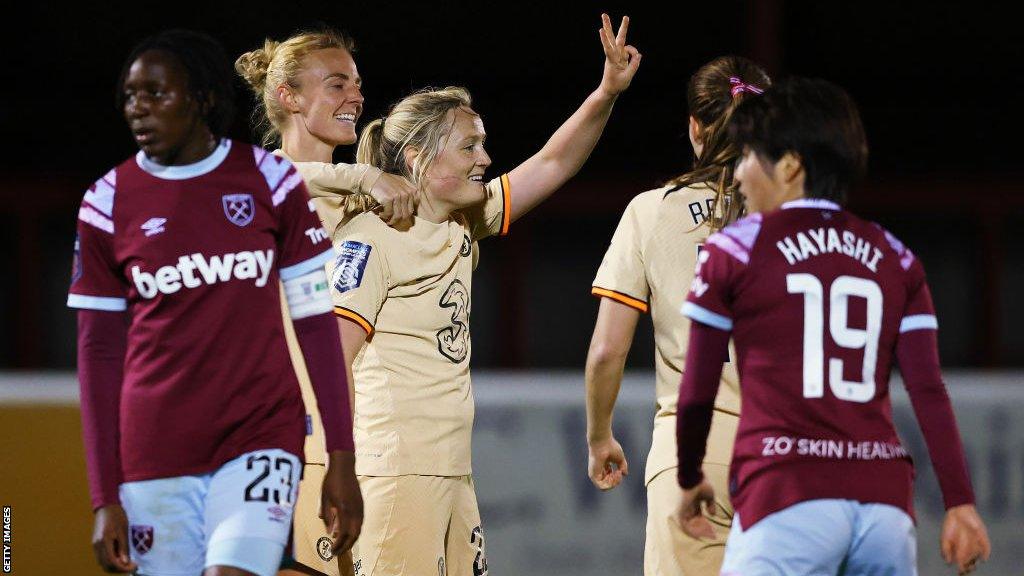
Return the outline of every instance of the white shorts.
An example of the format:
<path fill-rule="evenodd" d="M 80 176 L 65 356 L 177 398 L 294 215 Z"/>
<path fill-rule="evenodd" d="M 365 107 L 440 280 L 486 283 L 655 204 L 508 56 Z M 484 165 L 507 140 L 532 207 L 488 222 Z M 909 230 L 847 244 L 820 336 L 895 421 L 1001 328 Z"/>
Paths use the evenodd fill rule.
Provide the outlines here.
<path fill-rule="evenodd" d="M 196 576 L 209 566 L 232 566 L 263 576 L 272 576 L 278 569 L 289 534 L 301 470 L 300 458 L 279 449 L 252 451 L 226 463 L 213 473 L 124 483 L 120 487 L 120 497 L 128 517 L 132 560 L 139 565 L 138 573 L 147 576 Z"/>
<path fill-rule="evenodd" d="M 850 500 L 818 499 L 799 503 L 767 516 L 746 530 L 742 529 L 740 514 L 735 514 L 725 553 L 721 576 L 783 576 L 797 574 L 809 576 L 860 575 L 885 576 L 916 576 L 916 532 L 913 521 L 902 509 L 884 504 L 866 504 Z"/>

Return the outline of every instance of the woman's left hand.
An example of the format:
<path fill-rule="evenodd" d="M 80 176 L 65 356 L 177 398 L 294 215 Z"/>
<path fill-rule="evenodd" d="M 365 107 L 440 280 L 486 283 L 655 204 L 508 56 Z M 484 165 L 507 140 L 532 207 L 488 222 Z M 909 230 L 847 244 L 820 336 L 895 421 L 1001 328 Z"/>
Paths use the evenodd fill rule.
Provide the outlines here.
<path fill-rule="evenodd" d="M 628 15 L 623 17 L 617 34 L 613 32 L 609 16 L 602 13 L 602 27 L 599 32 L 606 58 L 600 89 L 610 96 L 616 96 L 628 88 L 639 66 L 642 56 L 636 48 L 626 44 L 626 40 L 629 21 Z"/>

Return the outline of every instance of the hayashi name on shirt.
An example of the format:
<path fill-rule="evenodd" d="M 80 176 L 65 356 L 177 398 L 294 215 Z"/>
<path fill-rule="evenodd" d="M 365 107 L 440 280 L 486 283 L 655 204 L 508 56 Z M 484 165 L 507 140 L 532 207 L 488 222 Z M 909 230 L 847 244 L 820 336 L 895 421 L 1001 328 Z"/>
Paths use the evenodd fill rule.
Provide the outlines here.
<path fill-rule="evenodd" d="M 857 260 L 873 272 L 877 272 L 877 265 L 883 257 L 883 252 L 867 240 L 860 237 L 848 230 L 839 231 L 831 227 L 827 228 L 823 227 L 799 232 L 794 235 L 785 237 L 776 243 L 776 246 L 786 259 L 789 264 L 793 265 L 812 257 L 832 253 L 843 254 Z"/>
<path fill-rule="evenodd" d="M 908 458 L 909 454 L 903 446 L 897 443 L 873 441 L 856 441 L 844 440 L 799 438 L 784 436 L 764 436 L 761 440 L 763 445 L 762 456 L 768 457 L 777 456 L 784 456 L 794 453 L 799 456 L 808 456 L 825 458 L 855 460 L 884 460 Z"/>

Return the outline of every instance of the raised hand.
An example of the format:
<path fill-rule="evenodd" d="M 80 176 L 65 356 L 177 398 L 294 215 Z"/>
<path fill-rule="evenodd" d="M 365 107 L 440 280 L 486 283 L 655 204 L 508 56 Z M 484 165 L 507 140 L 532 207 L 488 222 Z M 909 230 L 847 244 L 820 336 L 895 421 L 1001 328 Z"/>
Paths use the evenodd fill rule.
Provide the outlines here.
<path fill-rule="evenodd" d="M 623 17 L 617 33 L 613 32 L 609 16 L 602 13 L 602 27 L 599 32 L 606 58 L 600 89 L 612 96 L 616 96 L 628 88 L 639 66 L 642 56 L 636 48 L 626 44 L 627 33 L 629 22 L 629 16 Z"/>

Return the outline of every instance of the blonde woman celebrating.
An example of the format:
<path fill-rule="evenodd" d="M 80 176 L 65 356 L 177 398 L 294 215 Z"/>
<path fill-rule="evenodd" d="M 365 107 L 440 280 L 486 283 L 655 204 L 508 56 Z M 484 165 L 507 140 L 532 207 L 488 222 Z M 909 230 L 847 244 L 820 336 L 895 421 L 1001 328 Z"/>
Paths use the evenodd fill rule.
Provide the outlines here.
<path fill-rule="evenodd" d="M 378 168 L 365 164 L 332 164 L 332 156 L 336 146 L 353 144 L 356 140 L 355 124 L 362 112 L 361 80 L 353 57 L 354 43 L 350 38 L 331 30 L 298 33 L 282 42 L 267 39 L 263 47 L 242 55 L 234 66 L 256 95 L 255 128 L 260 132 L 264 146 L 282 145 L 273 153 L 292 161 L 305 180 L 317 183 L 318 189 L 337 193 L 315 201 L 324 228 L 330 235 L 349 216 L 374 208 L 382 219 L 394 225 L 408 226 L 416 204 L 415 188 L 402 176 L 384 173 Z M 348 554 L 335 556 L 332 550 L 333 540 L 319 517 L 318 486 L 324 478 L 326 458 L 322 426 L 301 353 L 291 332 L 286 332 L 293 361 L 303 392 L 307 416 L 305 463 L 295 515 L 291 553 L 281 574 L 319 573 L 335 576 L 352 571 Z"/>
<path fill-rule="evenodd" d="M 603 131 L 617 97 L 629 85 L 640 64 L 640 53 L 626 42 L 628 19 L 624 18 L 617 34 L 604 14 L 600 34 L 606 57 L 601 84 L 538 152 L 505 175 L 487 181 L 484 175 L 491 161 L 484 147 L 486 135 L 481 117 L 472 108 L 469 92 L 461 88 L 421 91 L 398 102 L 384 119 L 372 121 L 362 133 L 356 160 L 410 179 L 422 192 L 413 226 L 405 233 L 388 227 L 374 214 L 362 214 L 335 231 L 334 242 L 338 255 L 331 278 L 331 289 L 344 340 L 345 359 L 354 374 L 357 469 L 365 503 L 366 523 L 353 551 L 355 573 L 361 576 L 410 574 L 487 575 L 485 546 L 472 475 L 470 443 L 474 409 L 469 368 L 471 352 L 469 321 L 472 298 L 472 272 L 478 257 L 477 241 L 487 236 L 507 234 L 510 224 L 551 195 L 582 167 Z"/>

